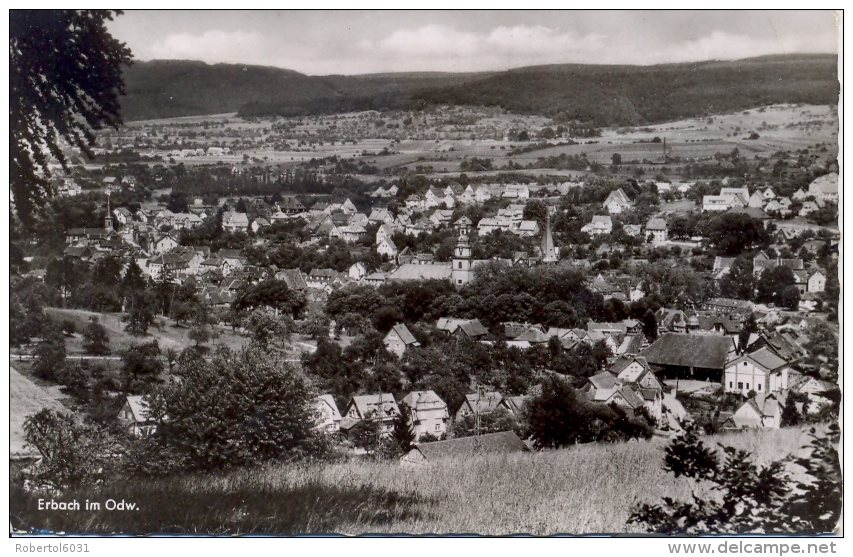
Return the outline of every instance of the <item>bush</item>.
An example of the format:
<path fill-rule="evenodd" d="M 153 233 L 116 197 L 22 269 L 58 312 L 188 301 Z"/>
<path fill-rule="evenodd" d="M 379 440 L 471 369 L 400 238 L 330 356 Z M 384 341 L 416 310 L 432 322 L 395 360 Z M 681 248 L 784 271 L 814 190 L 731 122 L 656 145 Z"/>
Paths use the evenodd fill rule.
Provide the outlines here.
<path fill-rule="evenodd" d="M 37 449 L 42 456 L 41 460 L 29 470 L 25 477 L 36 489 L 43 488 L 63 490 L 98 483 L 109 477 L 119 459 L 120 451 L 103 429 L 90 424 L 82 423 L 70 415 L 46 409 L 25 419 L 24 426 L 26 442 Z"/>
<path fill-rule="evenodd" d="M 812 428 L 809 456 L 778 460 L 761 467 L 754 464 L 752 455 L 747 451 L 721 445 L 724 457 L 704 445 L 698 435 L 696 425 L 686 424 L 683 432 L 666 449 L 665 469 L 678 476 L 711 482 L 721 497 L 705 500 L 694 495 L 692 502 L 680 503 L 665 497 L 662 505 L 644 504 L 633 511 L 628 522 L 642 525 L 649 532 L 667 535 L 717 533 L 739 534 L 748 533 L 778 533 L 819 534 L 833 532 L 838 526 L 842 504 L 841 469 L 837 447 L 841 429 L 835 424 L 830 425 L 825 436 L 820 438 Z M 790 462 L 802 467 L 809 479 L 799 482 L 791 479 L 785 468 Z"/>
<path fill-rule="evenodd" d="M 306 377 L 279 355 L 251 347 L 237 354 L 218 352 L 210 363 L 200 358 L 182 358 L 178 365 L 181 380 L 169 383 L 149 399 L 152 415 L 158 422 L 157 436 L 160 442 L 174 452 L 183 468 L 212 470 L 276 459 L 294 459 L 322 454 L 324 447 L 315 430 L 314 393 Z"/>

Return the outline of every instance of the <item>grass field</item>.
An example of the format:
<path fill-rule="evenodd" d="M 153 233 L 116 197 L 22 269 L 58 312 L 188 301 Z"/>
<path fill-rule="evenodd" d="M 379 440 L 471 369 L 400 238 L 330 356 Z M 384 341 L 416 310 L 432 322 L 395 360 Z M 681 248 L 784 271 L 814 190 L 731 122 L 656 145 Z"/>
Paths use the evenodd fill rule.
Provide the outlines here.
<path fill-rule="evenodd" d="M 710 496 L 710 487 L 668 474 L 662 469 L 665 440 L 643 442 L 612 445 L 592 444 L 561 450 L 509 455 L 476 455 L 460 460 L 448 460 L 421 467 L 404 467 L 394 462 L 380 463 L 353 461 L 339 464 L 271 465 L 223 474 L 144 482 L 130 481 L 103 488 L 100 492 L 86 491 L 65 494 L 61 500 L 128 501 L 138 506 L 135 512 L 83 511 L 78 512 L 36 511 L 37 497 L 12 486 L 11 506 L 14 527 L 34 527 L 66 532 L 181 533 L 412 533 L 474 533 L 488 535 L 523 533 L 542 535 L 562 533 L 580 534 L 637 532 L 625 523 L 635 505 L 669 496 L 679 500 L 689 499 L 694 490 L 699 496 Z M 760 464 L 794 453 L 808 441 L 804 429 L 754 431 L 705 438 L 709 446 L 719 442 L 751 451 Z"/>
<path fill-rule="evenodd" d="M 100 313 L 74 309 L 46 308 L 45 312 L 58 323 L 69 319 L 75 323 L 77 334 L 73 337 L 66 339 L 66 350 L 69 355 L 76 355 L 83 354 L 82 345 L 83 341 L 82 334 L 89 322 L 90 316 L 97 316 L 100 322 L 106 329 L 110 339 L 110 347 L 114 355 L 134 343 L 149 342 L 153 339 L 157 340 L 162 351 L 171 348 L 181 351 L 194 343 L 188 337 L 189 328 L 184 326 L 175 328 L 173 320 L 164 318 L 165 325 L 159 330 L 155 327 L 150 328 L 145 336 L 136 337 L 127 333 L 121 320 L 123 314 L 117 313 Z M 232 332 L 230 328 L 220 326 L 217 331 L 221 334 L 216 340 L 217 345 L 223 344 L 233 349 L 241 348 L 248 338 Z"/>
<path fill-rule="evenodd" d="M 31 450 L 25 449 L 23 423 L 27 417 L 45 408 L 61 411 L 69 411 L 59 401 L 55 390 L 49 391 L 39 386 L 10 366 L 10 394 L 9 405 L 10 429 L 10 456 L 22 456 L 32 454 Z"/>

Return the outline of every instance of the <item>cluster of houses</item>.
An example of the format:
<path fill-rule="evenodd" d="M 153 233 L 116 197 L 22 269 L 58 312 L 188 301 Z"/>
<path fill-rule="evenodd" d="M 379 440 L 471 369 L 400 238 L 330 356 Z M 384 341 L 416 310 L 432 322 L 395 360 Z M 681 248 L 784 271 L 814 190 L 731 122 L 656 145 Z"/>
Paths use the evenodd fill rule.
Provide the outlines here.
<path fill-rule="evenodd" d="M 509 185 L 491 184 L 461 186 L 456 183 L 443 188 L 431 187 L 422 195 L 412 194 L 404 200 L 406 207 L 421 211 L 442 206 L 451 209 L 458 205 L 468 205 L 476 203 L 483 203 L 494 198 L 502 198 L 526 200 L 530 198 L 530 188 L 525 184 L 513 184 Z M 397 186 L 391 186 L 387 189 L 380 186 L 369 195 L 375 198 L 386 198 L 395 197 L 398 192 Z"/>
<path fill-rule="evenodd" d="M 808 191 L 801 189 L 794 193 L 791 198 L 777 195 L 771 187 L 762 190 L 757 190 L 750 195 L 748 188 L 722 188 L 719 195 L 707 195 L 703 197 L 703 211 L 719 212 L 737 210 L 765 220 L 774 215 L 788 218 L 792 213 L 792 206 L 795 201 L 802 203 L 797 216 L 804 217 L 824 207 L 826 203 L 838 203 L 838 173 L 830 173 L 814 180 L 809 186 Z"/>

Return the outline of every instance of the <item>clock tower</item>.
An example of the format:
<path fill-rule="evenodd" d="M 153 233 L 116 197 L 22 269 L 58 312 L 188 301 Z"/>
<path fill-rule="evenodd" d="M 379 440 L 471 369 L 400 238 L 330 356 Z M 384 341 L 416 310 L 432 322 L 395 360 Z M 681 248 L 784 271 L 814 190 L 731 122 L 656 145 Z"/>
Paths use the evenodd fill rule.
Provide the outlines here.
<path fill-rule="evenodd" d="M 473 277 L 471 261 L 471 249 L 468 237 L 463 232 L 459 237 L 452 261 L 452 271 L 451 276 L 455 286 L 460 287 L 470 281 Z"/>

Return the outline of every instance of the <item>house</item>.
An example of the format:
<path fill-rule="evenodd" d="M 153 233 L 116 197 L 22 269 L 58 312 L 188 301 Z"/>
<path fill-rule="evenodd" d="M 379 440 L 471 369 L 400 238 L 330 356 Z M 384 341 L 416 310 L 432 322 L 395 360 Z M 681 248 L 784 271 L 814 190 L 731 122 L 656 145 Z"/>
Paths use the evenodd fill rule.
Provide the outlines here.
<path fill-rule="evenodd" d="M 775 396 L 762 394 L 745 401 L 732 416 L 731 416 L 722 424 L 721 429 L 726 430 L 737 430 L 762 427 L 767 428 L 779 428 L 781 423 L 781 418 L 782 408 Z"/>
<path fill-rule="evenodd" d="M 610 215 L 604 216 L 594 215 L 590 223 L 581 228 L 581 231 L 592 235 L 611 234 L 613 225 Z"/>
<path fill-rule="evenodd" d="M 514 227 L 510 228 L 510 231 L 519 236 L 524 237 L 532 237 L 538 235 L 540 231 L 540 228 L 538 222 L 534 220 L 523 220 L 517 223 L 516 223 Z"/>
<path fill-rule="evenodd" d="M 454 417 L 455 421 L 460 422 L 466 417 L 487 414 L 494 412 L 502 407 L 503 396 L 497 391 L 467 394 L 465 400 Z"/>
<path fill-rule="evenodd" d="M 363 277 L 366 276 L 367 272 L 365 265 L 361 262 L 357 262 L 348 269 L 349 278 L 355 281 L 359 280 Z"/>
<path fill-rule="evenodd" d="M 275 277 L 277 280 L 281 280 L 285 282 L 290 290 L 293 290 L 299 292 L 303 292 L 307 290 L 308 286 L 300 270 L 298 269 L 284 269 L 276 272 Z"/>
<path fill-rule="evenodd" d="M 346 226 L 338 227 L 336 229 L 340 238 L 347 243 L 354 243 L 360 240 L 366 232 L 364 227 L 357 225 L 350 225 Z M 329 237 L 333 237 L 331 233 Z"/>
<path fill-rule="evenodd" d="M 516 185 L 509 185 L 505 186 L 502 193 L 502 198 L 529 199 L 530 195 L 529 187 L 525 184 L 518 184 Z"/>
<path fill-rule="evenodd" d="M 762 197 L 765 201 L 771 201 L 776 199 L 777 197 L 775 193 L 772 188 L 768 187 L 761 193 Z"/>
<path fill-rule="evenodd" d="M 249 226 L 248 214 L 240 212 L 228 211 L 223 213 L 222 222 L 222 228 L 226 231 L 231 233 L 240 232 L 246 232 Z"/>
<path fill-rule="evenodd" d="M 475 436 L 465 437 L 435 442 L 418 444 L 401 458 L 401 465 L 426 465 L 446 459 L 455 459 L 461 463 L 474 456 L 482 454 L 495 454 L 520 453 L 530 450 L 512 430 Z"/>
<path fill-rule="evenodd" d="M 127 225 L 128 223 L 133 221 L 133 214 L 125 207 L 119 207 L 114 210 L 113 213 L 116 217 L 116 221 L 123 226 Z"/>
<path fill-rule="evenodd" d="M 140 394 L 139 395 L 127 396 L 124 404 L 118 414 L 118 419 L 127 429 L 131 435 L 138 437 L 147 437 L 153 434 L 156 430 L 156 423 L 151 416 L 149 406 Z"/>
<path fill-rule="evenodd" d="M 621 356 L 609 367 L 609 371 L 625 384 L 633 388 L 636 393 L 643 399 L 643 403 L 649 412 L 659 423 L 662 419 L 663 413 L 663 405 L 664 385 L 654 374 L 644 357 L 631 355 L 632 356 Z"/>
<path fill-rule="evenodd" d="M 379 241 L 377 245 L 376 250 L 379 255 L 384 255 L 390 258 L 396 257 L 398 253 L 398 249 L 390 237 L 384 237 Z"/>
<path fill-rule="evenodd" d="M 178 241 L 172 234 L 167 234 L 157 238 L 150 244 L 149 251 L 153 253 L 160 254 L 170 251 L 179 245 Z"/>
<path fill-rule="evenodd" d="M 388 276 L 388 281 L 397 280 L 425 280 L 432 279 L 449 280 L 451 277 L 452 269 L 450 264 L 442 263 L 414 264 L 412 263 L 402 264 L 402 265 Z"/>
<path fill-rule="evenodd" d="M 588 378 L 586 384 L 580 389 L 588 398 L 591 402 L 608 405 L 613 404 L 624 409 L 629 416 L 633 416 L 645 405 L 643 400 L 633 388 L 625 384 L 607 370 Z"/>
<path fill-rule="evenodd" d="M 493 193 L 489 187 L 485 185 L 480 186 L 475 188 L 475 201 L 479 203 L 483 203 L 487 201 L 493 197 Z"/>
<path fill-rule="evenodd" d="M 365 284 L 377 287 L 385 283 L 387 277 L 385 273 L 381 272 L 375 272 L 363 278 Z"/>
<path fill-rule="evenodd" d="M 823 200 L 816 198 L 815 200 L 805 201 L 803 203 L 799 213 L 799 216 L 803 217 L 818 211 L 826 206 Z"/>
<path fill-rule="evenodd" d="M 838 174 L 834 172 L 820 177 L 811 182 L 809 186 L 809 194 L 824 202 L 838 202 Z"/>
<path fill-rule="evenodd" d="M 807 292 L 814 293 L 824 292 L 826 283 L 826 277 L 822 271 L 819 270 L 814 272 L 808 277 L 807 284 Z"/>
<path fill-rule="evenodd" d="M 788 362 L 767 348 L 762 348 L 757 351 L 745 354 L 726 363 L 723 381 L 723 388 L 724 392 L 740 393 L 746 395 L 751 391 L 763 394 L 780 391 L 788 388 Z"/>
<path fill-rule="evenodd" d="M 660 243 L 668 241 L 668 232 L 666 220 L 659 218 L 651 218 L 646 225 L 646 235 L 651 236 L 654 243 Z"/>
<path fill-rule="evenodd" d="M 713 315 L 727 316 L 735 318 L 745 319 L 753 312 L 753 304 L 746 300 L 723 298 L 713 298 L 704 302 L 702 306 L 702 310 Z"/>
<path fill-rule="evenodd" d="M 670 378 L 692 379 L 721 382 L 732 341 L 730 337 L 711 335 L 697 335 L 674 333 L 666 333 L 661 336 L 641 354 L 659 377 Z"/>
<path fill-rule="evenodd" d="M 381 422 L 380 428 L 383 435 L 391 435 L 395 418 L 400 415 L 400 410 L 392 394 L 385 393 L 353 396 L 347 405 L 340 425 L 341 432 L 347 434 L 355 425 L 364 420 L 377 420 Z"/>
<path fill-rule="evenodd" d="M 250 226 L 252 232 L 257 233 L 262 230 L 268 228 L 270 225 L 270 221 L 263 217 L 258 217 L 253 220 Z"/>
<path fill-rule="evenodd" d="M 373 223 L 387 224 L 391 224 L 394 222 L 394 218 L 392 214 L 385 208 L 374 208 L 368 217 L 368 222 Z"/>
<path fill-rule="evenodd" d="M 330 432 L 336 432 L 340 430 L 340 425 L 342 417 L 332 395 L 328 394 L 320 395 L 315 398 L 315 409 L 317 412 L 317 422 L 314 428 Z"/>
<path fill-rule="evenodd" d="M 800 187 L 792 196 L 793 200 L 800 201 L 804 201 L 808 196 L 809 198 L 809 194 L 801 188 Z"/>
<path fill-rule="evenodd" d="M 627 236 L 635 237 L 639 236 L 642 232 L 642 225 L 625 224 L 623 226 L 623 230 Z"/>
<path fill-rule="evenodd" d="M 449 414 L 447 404 L 432 390 L 426 391 L 412 391 L 400 401 L 405 404 L 409 414 L 409 421 L 415 434 L 415 440 L 418 441 L 425 433 L 439 438 L 446 434 L 449 420 Z"/>
<path fill-rule="evenodd" d="M 420 344 L 403 322 L 393 326 L 382 341 L 388 351 L 395 354 L 400 358 L 407 348 L 420 346 Z"/>
<path fill-rule="evenodd" d="M 808 396 L 808 413 L 812 414 L 819 412 L 822 407 L 830 404 L 830 400 L 820 394 L 838 389 L 838 385 L 830 382 L 812 377 L 802 377 L 796 384 L 792 384 L 791 390 L 804 395 Z"/>
<path fill-rule="evenodd" d="M 459 338 L 467 338 L 475 340 L 478 340 L 488 335 L 488 331 L 481 323 L 478 319 L 473 319 L 462 323 L 461 322 L 453 333 L 453 334 Z"/>
<path fill-rule="evenodd" d="M 605 200 L 602 206 L 611 214 L 619 214 L 633 206 L 630 200 L 621 188 L 619 189 L 612 191 Z"/>
<path fill-rule="evenodd" d="M 747 206 L 753 208 L 761 209 L 765 206 L 766 201 L 764 197 L 759 191 L 755 191 L 749 198 Z"/>

